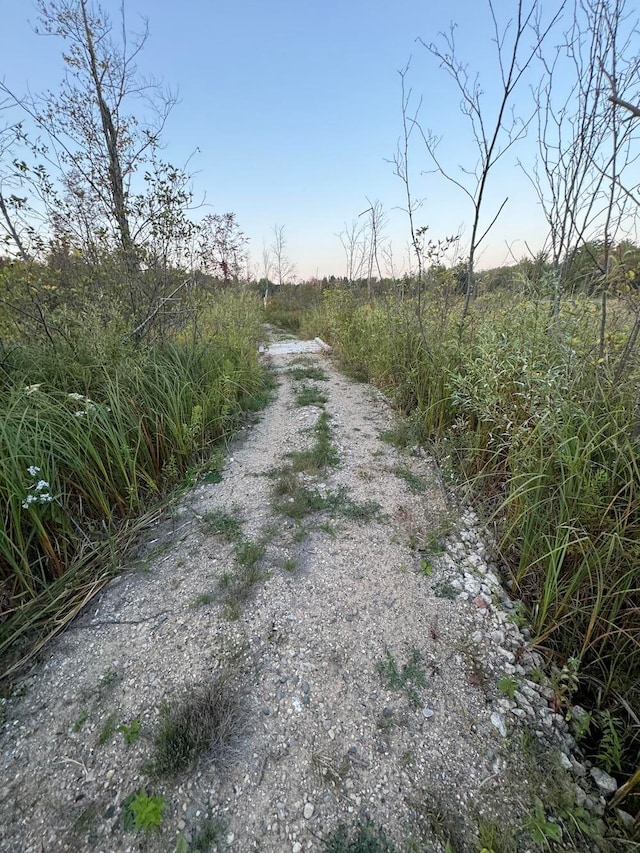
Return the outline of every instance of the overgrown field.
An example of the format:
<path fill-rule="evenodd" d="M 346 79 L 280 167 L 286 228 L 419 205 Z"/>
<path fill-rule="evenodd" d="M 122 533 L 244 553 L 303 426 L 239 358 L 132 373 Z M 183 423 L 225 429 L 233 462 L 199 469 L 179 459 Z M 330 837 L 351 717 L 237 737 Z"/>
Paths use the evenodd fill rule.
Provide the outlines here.
<path fill-rule="evenodd" d="M 11 651 L 11 660 L 57 629 L 112 575 L 126 542 L 175 485 L 192 480 L 198 472 L 217 476 L 221 443 L 231 435 L 243 410 L 260 405 L 266 382 L 258 362 L 257 342 L 261 335 L 260 303 L 253 295 L 236 294 L 215 296 L 198 316 L 197 328 L 191 325 L 152 344 L 136 344 L 117 319 L 104 325 L 89 310 L 70 327 L 52 323 L 57 333 L 18 339 L 3 347 L 0 377 L 0 584 L 0 655 Z"/>
<path fill-rule="evenodd" d="M 386 299 L 365 303 L 347 290 L 325 290 L 322 306 L 308 311 L 301 323 L 302 331 L 321 336 L 335 347 L 344 368 L 354 376 L 380 385 L 405 415 L 406 441 L 431 441 L 446 478 L 465 486 L 495 528 L 512 590 L 535 634 L 534 642 L 557 666 L 557 703 L 580 702 L 590 709 L 583 747 L 607 769 L 624 778 L 637 769 L 640 740 L 640 449 L 634 413 L 639 378 L 638 363 L 628 358 L 623 374 L 615 377 L 629 321 L 622 307 L 610 306 L 606 351 L 600 351 L 598 305 L 585 297 L 565 302 L 558 318 L 552 319 L 549 302 L 500 293 L 479 299 L 463 324 L 455 304 L 424 296 L 421 301 Z"/>

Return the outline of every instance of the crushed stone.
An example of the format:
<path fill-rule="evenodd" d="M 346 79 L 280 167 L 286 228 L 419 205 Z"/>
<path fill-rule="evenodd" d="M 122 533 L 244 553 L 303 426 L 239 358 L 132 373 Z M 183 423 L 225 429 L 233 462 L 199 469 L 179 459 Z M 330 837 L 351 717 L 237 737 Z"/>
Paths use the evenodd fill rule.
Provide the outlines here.
<path fill-rule="evenodd" d="M 222 822 L 225 833 L 217 848 L 232 851 L 319 851 L 336 827 L 367 817 L 402 849 L 409 838 L 438 853 L 446 847 L 436 828 L 444 819 L 456 850 L 476 850 L 478 818 L 517 823 L 528 790 L 517 760 L 517 734 L 527 724 L 544 743 L 568 757 L 577 782 L 586 769 L 572 754 L 576 744 L 543 688 L 528 676 L 542 661 L 526 647 L 526 634 L 510 616 L 514 605 L 500 583 L 491 538 L 471 510 L 450 508 L 434 460 L 422 451 L 401 451 L 380 438 L 393 424 L 392 410 L 378 390 L 349 380 L 335 369 L 325 352 L 305 356 L 325 370 L 329 381 L 315 383 L 329 397 L 326 406 L 341 464 L 307 480 L 324 495 L 342 490 L 354 503 L 378 502 L 378 516 L 367 519 L 320 513 L 297 522 L 273 511 L 273 472 L 288 461 L 287 453 L 310 447 L 320 408 L 295 404 L 296 383 L 287 370 L 300 354 L 271 347 L 268 357 L 279 379 L 279 390 L 257 424 L 244 430 L 231 450 L 220 484 L 200 484 L 184 496 L 148 540 L 144 560 L 115 579 L 48 648 L 7 699 L 0 741 L 0 851 L 173 851 L 179 838 L 193 841 L 207 816 Z M 187 773 L 155 780 L 148 771 L 162 706 L 190 693 L 231 666 L 241 686 L 244 722 L 230 757 L 220 764 L 205 754 Z M 211 530 L 207 520 L 220 511 L 242 520 L 242 537 L 266 545 L 262 565 L 268 576 L 257 583 L 235 619 L 229 619 L 219 582 L 236 571 L 233 544 Z M 142 788 L 165 800 L 161 830 L 143 835 L 123 830 L 122 800 Z M 399 672 L 413 661 L 422 675 L 396 689 L 384 674 L 392 663 Z M 128 745 L 121 728 L 139 720 L 140 738 Z M 512 698 L 495 687 L 507 675 L 519 684 Z M 600 788 L 609 781 L 595 773 Z"/>

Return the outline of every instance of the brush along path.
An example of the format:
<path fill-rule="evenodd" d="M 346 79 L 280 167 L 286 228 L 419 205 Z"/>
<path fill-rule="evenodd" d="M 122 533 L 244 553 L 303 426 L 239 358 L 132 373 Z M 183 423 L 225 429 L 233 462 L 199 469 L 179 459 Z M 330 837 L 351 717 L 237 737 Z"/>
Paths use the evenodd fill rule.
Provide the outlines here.
<path fill-rule="evenodd" d="M 131 850 L 170 851 L 204 850 L 214 836 L 219 851 L 319 851 L 336 827 L 370 819 L 400 849 L 443 851 L 449 838 L 455 851 L 476 850 L 478 819 L 517 822 L 529 791 L 517 757 L 516 706 L 495 687 L 504 674 L 525 678 L 512 653 L 522 637 L 494 605 L 501 594 L 473 526 L 449 511 L 431 459 L 399 450 L 380 438 L 393 425 L 390 409 L 374 390 L 344 378 L 323 355 L 283 355 L 271 357 L 280 387 L 261 419 L 236 443 L 220 483 L 195 487 L 158 532 L 144 565 L 117 578 L 47 651 L 44 660 L 25 677 L 7 706 L 1 739 L 0 844 L 1 851 Z M 198 731 L 217 744 L 196 760 Z M 143 833 L 132 830 L 161 820 L 158 830 Z M 170 709 L 185 699 L 182 715 L 171 717 Z"/>

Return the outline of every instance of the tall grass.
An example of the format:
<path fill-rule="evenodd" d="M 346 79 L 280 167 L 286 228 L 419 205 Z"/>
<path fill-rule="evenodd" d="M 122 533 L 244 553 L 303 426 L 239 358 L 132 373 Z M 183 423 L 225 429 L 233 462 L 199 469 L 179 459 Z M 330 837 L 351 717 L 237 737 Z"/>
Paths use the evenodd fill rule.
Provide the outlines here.
<path fill-rule="evenodd" d="M 46 623 L 48 632 L 52 613 L 63 619 L 65 588 L 72 608 L 116 559 L 117 549 L 139 517 L 150 511 L 191 470 L 211 463 L 213 447 L 230 436 L 242 411 L 264 386 L 256 348 L 260 325 L 256 300 L 224 296 L 201 317 L 199 330 L 185 330 L 181 338 L 139 351 L 123 346 L 109 362 L 99 361 L 104 347 L 78 349 L 69 337 L 56 341 L 54 347 L 18 345 L 0 391 L 0 589 L 6 607 L 0 627 L 0 653 L 5 652 L 28 627 Z"/>
<path fill-rule="evenodd" d="M 623 335 L 611 336 L 610 349 L 602 356 L 598 350 L 598 318 L 589 300 L 577 300 L 564 306 L 558 322 L 551 320 L 548 303 L 502 294 L 479 301 L 465 324 L 426 297 L 421 316 L 415 301 L 360 303 L 351 293 L 327 292 L 323 306 L 308 315 L 306 323 L 335 347 L 345 368 L 357 377 L 372 380 L 385 389 L 403 412 L 410 414 L 418 438 L 434 440 L 444 466 L 464 476 L 495 521 L 514 590 L 527 606 L 536 641 L 561 666 L 570 658 L 579 660 L 580 698 L 618 714 L 627 721 L 625 751 L 613 769 L 633 769 L 640 742 L 640 521 L 640 477 L 637 439 L 633 439 L 633 410 L 640 373 L 634 365 L 620 384 L 611 380 Z"/>

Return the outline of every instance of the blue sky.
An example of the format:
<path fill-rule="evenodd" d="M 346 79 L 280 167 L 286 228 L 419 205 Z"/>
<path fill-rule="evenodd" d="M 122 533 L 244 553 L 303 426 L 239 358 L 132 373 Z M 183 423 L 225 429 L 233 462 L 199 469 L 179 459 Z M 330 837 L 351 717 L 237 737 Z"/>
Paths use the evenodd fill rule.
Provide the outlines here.
<path fill-rule="evenodd" d="M 441 149 L 449 165 L 474 165 L 475 151 L 446 76 L 415 38 L 431 41 L 453 21 L 458 22 L 457 38 L 461 55 L 479 72 L 489 97 L 496 74 L 488 8 L 482 0 L 451 0 L 445 5 L 416 0 L 290 0 L 216 2 L 212 0 L 126 0 L 126 14 L 130 30 L 140 29 L 142 16 L 148 18 L 150 35 L 138 67 L 178 90 L 180 98 L 165 129 L 165 157 L 182 166 L 188 159 L 196 195 L 218 212 L 235 211 L 257 263 L 276 223 L 285 227 L 289 253 L 301 277 L 344 273 L 344 252 L 335 234 L 369 205 L 365 198 L 381 201 L 389 217 L 385 237 L 393 241 L 396 258 L 406 254 L 408 229 L 403 207 L 403 187 L 387 160 L 393 156 L 401 129 L 400 69 L 413 57 L 408 81 L 417 97 L 423 95 L 422 122 L 443 137 Z M 60 40 L 35 35 L 28 23 L 37 21 L 33 4 L 15 0 L 5 3 L 0 41 L 0 75 L 14 91 L 53 89 L 63 73 Z M 525 254 L 524 240 L 537 249 L 545 236 L 534 194 L 515 163 L 516 154 L 526 158 L 532 139 L 506 159 L 492 181 L 488 199 L 488 219 L 506 194 L 511 198 L 480 260 L 480 267 L 502 263 Z M 430 167 L 426 154 L 418 145 L 413 152 L 413 194 L 425 200 L 417 219 L 435 239 L 470 227 L 470 207 L 460 192 L 427 171 Z M 495 0 L 499 16 L 506 21 L 515 7 L 515 0 Z M 102 6 L 117 19 L 120 0 L 106 0 Z"/>

